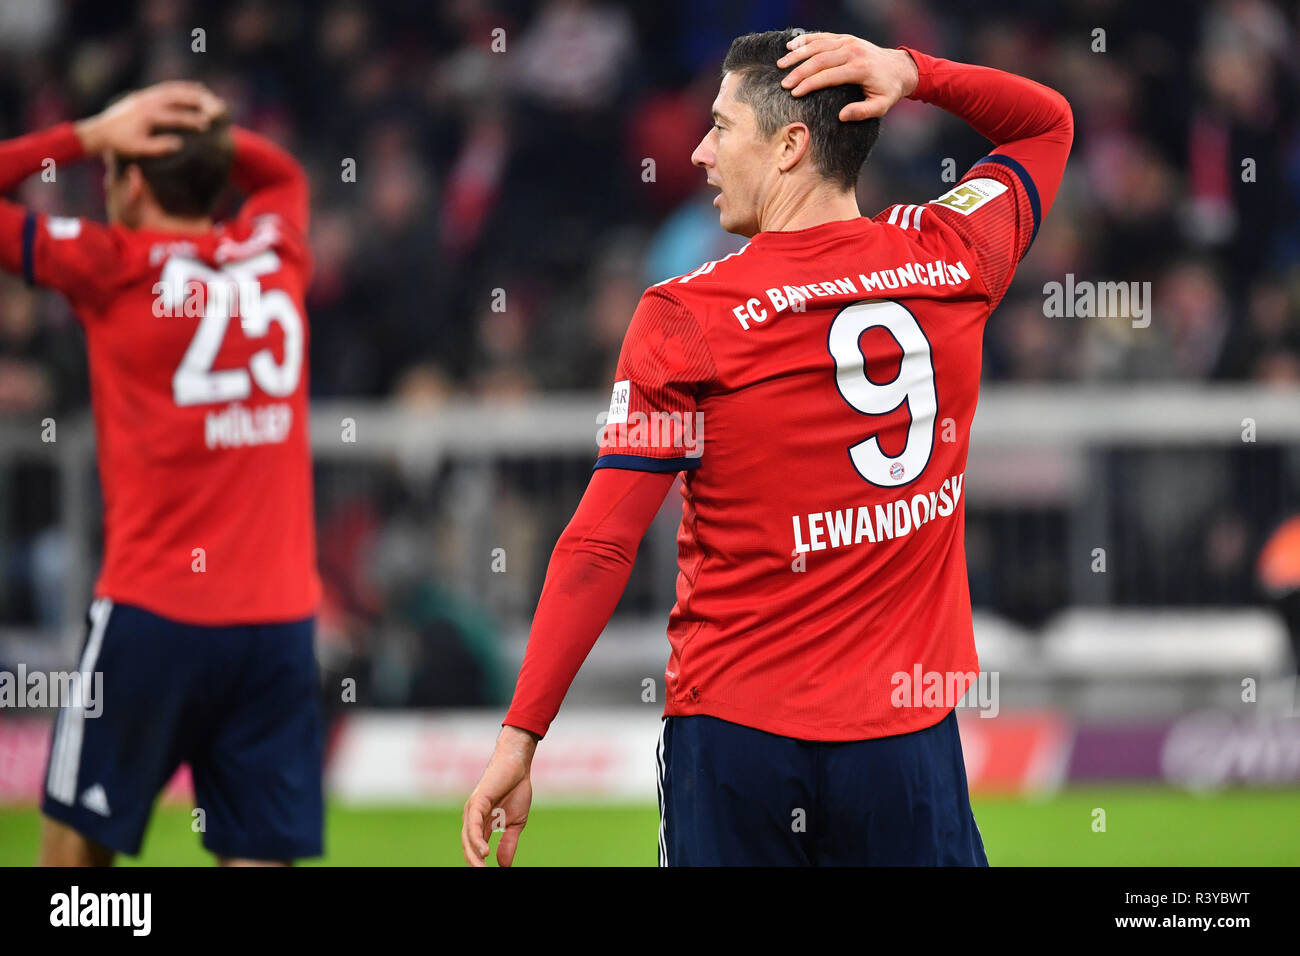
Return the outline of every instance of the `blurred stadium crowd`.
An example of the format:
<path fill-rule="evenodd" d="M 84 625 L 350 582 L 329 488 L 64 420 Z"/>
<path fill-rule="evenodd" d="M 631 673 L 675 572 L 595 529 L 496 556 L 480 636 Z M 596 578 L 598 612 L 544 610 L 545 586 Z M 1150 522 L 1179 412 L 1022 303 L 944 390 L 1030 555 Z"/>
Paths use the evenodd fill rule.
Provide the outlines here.
<path fill-rule="evenodd" d="M 1019 0 L 996 5 L 855 0 L 790 0 L 603 3 L 589 0 L 315 3 L 153 0 L 127 5 L 72 0 L 39 4 L 0 2 L 0 122 L 6 136 L 95 111 L 120 91 L 170 77 L 202 78 L 230 100 L 240 121 L 280 138 L 309 166 L 315 189 L 312 385 L 316 396 L 385 396 L 463 390 L 485 395 L 525 396 L 541 389 L 603 389 L 640 290 L 738 245 L 721 233 L 690 151 L 707 127 L 720 57 L 737 33 L 791 23 L 855 32 L 1033 76 L 1064 91 L 1076 111 L 1077 139 L 1066 188 L 989 331 L 987 361 L 989 379 L 1211 378 L 1299 380 L 1300 140 L 1295 12 L 1258 0 L 1183 5 L 1177 17 L 1161 6 L 1094 0 L 1065 4 Z M 60 305 L 6 282 L 2 298 L 5 413 L 84 403 L 85 373 Z M 941 193 L 943 159 L 953 157 L 959 174 L 985 144 L 935 109 L 905 102 L 889 117 L 860 189 L 864 212 Z M 1144 331 L 1123 323 L 1044 322 L 1042 285 L 1069 272 L 1080 278 L 1154 281 L 1159 319 Z M 100 216 L 99 170 L 88 164 L 60 174 L 58 189 L 33 180 L 21 199 L 40 208 Z M 507 309 L 491 310 L 496 288 L 507 290 Z M 191 52 L 195 27 L 204 29 L 205 52 Z M 342 162 L 356 161 L 356 182 L 344 182 Z M 1096 28 L 1104 29 L 1105 52 L 1093 52 Z M 1243 182 L 1244 159 L 1254 160 L 1254 181 Z"/>
<path fill-rule="evenodd" d="M 1075 109 L 1076 143 L 1064 188 L 986 336 L 986 379 L 1015 382 L 1217 380 L 1300 383 L 1300 148 L 1297 7 L 1252 0 L 1166 5 L 1103 0 L 1010 0 L 994 5 L 934 0 L 449 0 L 441 3 L 154 0 L 125 4 L 87 0 L 0 0 L 0 134 L 10 136 L 95 111 L 123 90 L 171 77 L 201 78 L 231 102 L 237 121 L 278 138 L 307 165 L 314 187 L 311 382 L 315 398 L 366 397 L 427 409 L 453 393 L 520 402 L 547 391 L 608 389 L 623 332 L 644 287 L 738 248 L 742 241 L 722 233 L 691 151 L 707 128 L 721 58 L 735 34 L 790 25 L 848 32 L 1029 75 L 1063 91 Z M 0 280 L 0 417 L 34 417 L 84 407 L 88 398 L 82 341 L 63 303 L 5 277 Z M 923 201 L 945 191 L 945 159 L 959 175 L 987 146 L 957 120 L 907 101 L 889 115 L 859 188 L 868 215 L 894 201 Z M 1127 315 L 1094 322 L 1044 318 L 1043 285 L 1069 273 L 1082 280 L 1152 281 L 1155 295 L 1151 327 L 1134 328 Z M 355 568 L 360 540 L 378 533 L 379 517 L 349 506 L 322 516 L 322 556 L 336 621 L 379 614 Z M 56 185 L 29 180 L 18 198 L 42 211 L 103 216 L 98 166 L 59 170 Z M 48 479 L 17 475 L 6 494 L 10 540 L 24 540 L 48 521 Z M 474 612 L 445 611 L 461 633 L 491 633 Z M 9 590 L 6 620 L 38 617 Z M 557 527 L 533 532 L 541 568 Z M 506 309 L 493 310 L 495 290 L 504 290 Z M 345 500 L 322 483 L 322 501 Z"/>

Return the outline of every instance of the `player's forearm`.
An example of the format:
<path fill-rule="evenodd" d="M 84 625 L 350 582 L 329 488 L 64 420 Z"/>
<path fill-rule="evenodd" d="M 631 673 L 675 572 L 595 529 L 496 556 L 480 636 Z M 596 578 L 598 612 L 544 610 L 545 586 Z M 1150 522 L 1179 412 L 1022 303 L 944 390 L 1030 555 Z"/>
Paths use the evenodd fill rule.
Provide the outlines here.
<path fill-rule="evenodd" d="M 544 736 L 576 674 L 616 608 L 630 575 L 638 546 L 674 480 L 675 475 L 601 468 L 596 472 L 574 516 L 553 552 L 512 703 L 503 724 Z"/>
<path fill-rule="evenodd" d="M 583 543 L 576 546 L 559 545 L 553 555 L 542 595 L 534 620 L 512 703 L 502 724 L 535 733 L 539 738 L 545 735 L 577 673 L 613 613 L 626 586 L 637 547 L 632 543 L 630 555 L 621 549 Z"/>
<path fill-rule="evenodd" d="M 996 144 L 995 152 L 1016 161 L 1030 177 L 1040 198 L 1042 217 L 1050 210 L 1062 178 L 1073 139 L 1073 116 L 1068 103 L 1060 93 L 1033 81 L 1003 71 L 941 59 L 904 47 L 918 65 L 918 83 L 910 97 L 942 108 L 967 121 L 975 130 Z"/>
<path fill-rule="evenodd" d="M 0 195 L 10 192 L 29 176 L 49 168 L 49 162 L 53 161 L 56 172 L 58 164 L 78 161 L 86 155 L 84 144 L 73 123 L 62 123 L 48 129 L 0 142 Z M 23 275 L 31 281 L 31 239 L 35 218 L 23 206 L 0 200 L 0 270 L 16 275 Z"/>
<path fill-rule="evenodd" d="M 938 58 L 904 47 L 917 64 L 918 82 L 910 97 L 939 107 L 963 119 L 981 134 L 999 146 L 1024 139 L 1048 137 L 1068 145 L 1072 137 L 1073 122 L 1069 104 L 1060 93 L 1034 81 L 995 69 Z"/>
<path fill-rule="evenodd" d="M 47 161 L 51 160 L 56 164 L 74 162 L 84 157 L 87 153 L 73 123 L 62 123 L 48 129 L 0 142 L 0 194 L 8 193 L 28 177 L 49 167 Z"/>

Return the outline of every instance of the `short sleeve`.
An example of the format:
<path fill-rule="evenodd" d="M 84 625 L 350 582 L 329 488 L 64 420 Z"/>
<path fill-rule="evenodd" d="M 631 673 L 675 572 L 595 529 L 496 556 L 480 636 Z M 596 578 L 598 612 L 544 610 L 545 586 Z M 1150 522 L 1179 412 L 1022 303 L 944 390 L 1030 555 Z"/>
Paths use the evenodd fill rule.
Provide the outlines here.
<path fill-rule="evenodd" d="M 60 291 L 74 303 L 102 307 L 113 294 L 115 279 L 119 274 L 122 252 L 112 230 L 98 223 L 78 218 L 46 216 L 28 210 L 23 225 L 22 252 L 22 271 L 27 283 Z"/>
<path fill-rule="evenodd" d="M 660 472 L 675 472 L 700 466 L 703 453 L 703 425 L 698 405 L 699 393 L 716 378 L 716 368 L 699 321 L 679 299 L 657 286 L 644 293 L 627 331 L 620 354 L 609 410 L 604 419 L 596 468 L 620 468 Z"/>
<path fill-rule="evenodd" d="M 1042 215 L 1038 194 L 1033 181 L 1016 159 L 995 152 L 979 160 L 953 188 L 925 205 L 925 209 L 952 227 L 973 254 L 977 265 L 994 302 L 1000 301 L 1010 283 L 1016 267 L 1027 251 L 1037 231 Z"/>

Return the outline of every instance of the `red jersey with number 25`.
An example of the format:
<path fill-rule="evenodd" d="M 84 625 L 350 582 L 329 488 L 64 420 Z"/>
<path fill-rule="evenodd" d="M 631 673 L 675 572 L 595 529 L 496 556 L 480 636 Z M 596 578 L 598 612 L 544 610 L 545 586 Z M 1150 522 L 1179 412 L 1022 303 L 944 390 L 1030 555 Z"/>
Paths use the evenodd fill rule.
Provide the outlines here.
<path fill-rule="evenodd" d="M 739 252 L 646 290 L 625 340 L 598 466 L 685 472 L 676 602 L 668 624 L 667 715 L 707 714 L 788 737 L 829 740 L 863 739 L 920 730 L 940 720 L 978 672 L 963 542 L 968 436 L 977 401 L 984 325 L 1036 231 L 1038 196 L 1016 161 L 994 154 L 981 161 L 949 192 L 929 204 L 892 206 L 874 218 L 830 222 L 800 231 L 759 233 Z M 928 674 L 944 687 L 944 697 L 921 693 Z"/>
<path fill-rule="evenodd" d="M 303 170 L 283 150 L 247 130 L 236 130 L 233 179 L 249 195 L 237 218 L 201 235 L 150 232 L 28 213 L 23 232 L 22 267 L 30 282 L 58 289 L 69 298 L 86 332 L 99 469 L 104 501 L 104 558 L 95 593 L 191 624 L 241 624 L 299 619 L 314 614 L 321 592 L 316 568 L 307 394 L 308 327 L 303 301 L 311 267 L 306 239 L 308 190 Z M 75 138 L 65 127 L 52 147 L 75 152 Z"/>

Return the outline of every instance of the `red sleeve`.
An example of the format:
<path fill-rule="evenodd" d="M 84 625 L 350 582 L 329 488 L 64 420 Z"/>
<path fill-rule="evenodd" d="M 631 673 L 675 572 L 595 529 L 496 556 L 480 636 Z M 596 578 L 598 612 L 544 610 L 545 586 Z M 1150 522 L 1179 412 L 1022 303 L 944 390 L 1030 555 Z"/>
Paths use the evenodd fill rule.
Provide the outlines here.
<path fill-rule="evenodd" d="M 596 470 L 575 513 L 558 542 L 551 557 L 512 702 L 503 724 L 518 727 L 544 737 L 579 669 L 613 613 L 628 580 L 640 541 L 674 482 L 676 475 L 611 468 Z"/>
<path fill-rule="evenodd" d="M 629 326 L 620 353 L 610 407 L 602 430 L 597 468 L 621 468 L 674 473 L 700 466 L 703 450 L 703 432 L 697 405 L 700 391 L 717 377 L 714 362 L 701 328 L 695 317 L 676 296 L 657 286 L 645 291 Z"/>
<path fill-rule="evenodd" d="M 1025 78 L 994 69 L 945 60 L 903 47 L 917 64 L 919 80 L 912 98 L 938 106 L 958 116 L 995 144 L 995 149 L 977 162 L 954 188 L 926 206 L 953 227 L 972 251 L 994 301 L 1000 300 L 1058 192 L 1073 138 L 1073 117 L 1068 103 L 1060 93 Z"/>
<path fill-rule="evenodd" d="M 55 164 L 78 161 L 84 157 L 84 150 L 72 123 L 61 123 L 51 128 L 6 141 L 0 142 L 0 193 L 8 193 L 24 181 L 27 177 L 43 170 L 46 160 L 53 160 Z"/>
<path fill-rule="evenodd" d="M 305 237 L 309 220 L 309 189 L 306 175 L 299 163 L 287 152 L 267 138 L 241 127 L 234 127 L 233 132 L 235 149 L 232 178 L 247 198 L 239 213 L 241 219 L 274 213 Z"/>
<path fill-rule="evenodd" d="M 23 276 L 27 283 L 60 290 L 76 303 L 100 304 L 111 293 L 114 271 L 111 266 L 120 259 L 118 245 L 111 230 L 98 223 L 78 218 L 48 217 L 11 202 L 0 199 L 0 268 Z M 84 151 L 71 123 L 64 123 L 53 128 L 0 143 L 0 192 L 8 192 L 31 175 L 43 170 L 47 160 L 54 160 L 56 172 L 58 164 L 74 162 L 84 157 Z"/>

